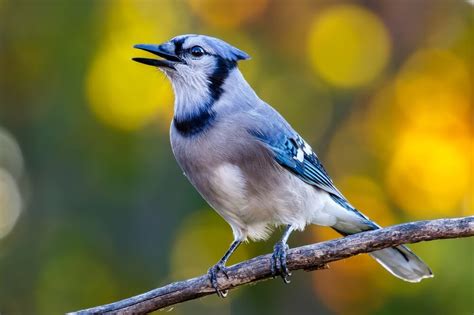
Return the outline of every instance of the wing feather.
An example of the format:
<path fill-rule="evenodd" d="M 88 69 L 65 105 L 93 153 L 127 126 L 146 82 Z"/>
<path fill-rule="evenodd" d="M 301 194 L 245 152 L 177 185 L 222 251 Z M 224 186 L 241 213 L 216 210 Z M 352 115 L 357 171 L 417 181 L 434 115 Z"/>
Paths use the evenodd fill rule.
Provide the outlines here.
<path fill-rule="evenodd" d="M 266 137 L 261 132 L 256 136 L 273 152 L 275 160 L 281 165 L 293 173 L 308 184 L 315 186 L 328 192 L 329 193 L 345 200 L 345 199 L 341 193 L 334 185 L 331 179 L 317 156 L 306 142 L 297 134 L 289 135 L 282 134 L 277 137 Z"/>

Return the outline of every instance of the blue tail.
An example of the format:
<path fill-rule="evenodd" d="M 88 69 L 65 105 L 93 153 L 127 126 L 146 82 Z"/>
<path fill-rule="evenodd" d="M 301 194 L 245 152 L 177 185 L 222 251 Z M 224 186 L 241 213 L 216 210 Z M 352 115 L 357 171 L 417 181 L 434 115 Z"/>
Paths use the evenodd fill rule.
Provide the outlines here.
<path fill-rule="evenodd" d="M 425 278 L 433 277 L 433 273 L 425 263 L 406 246 L 402 245 L 396 247 L 379 250 L 368 254 L 372 257 L 386 269 L 395 276 L 403 280 L 410 282 L 418 282 Z M 359 233 L 365 231 L 380 229 L 381 227 L 353 207 L 345 200 L 339 197 L 331 195 L 332 199 L 339 205 L 352 213 L 343 217 L 332 228 L 344 236 Z"/>

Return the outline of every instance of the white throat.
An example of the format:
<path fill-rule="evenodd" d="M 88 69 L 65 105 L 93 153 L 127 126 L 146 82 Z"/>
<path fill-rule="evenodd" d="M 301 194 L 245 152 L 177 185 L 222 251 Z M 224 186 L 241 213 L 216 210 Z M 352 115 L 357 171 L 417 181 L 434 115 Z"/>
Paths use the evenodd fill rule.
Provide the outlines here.
<path fill-rule="evenodd" d="M 242 74 L 236 66 L 229 73 L 221 87 L 222 93 L 218 100 L 213 99 L 210 89 L 210 83 L 206 75 L 201 75 L 194 73 L 189 73 L 189 76 L 176 75 L 170 76 L 175 95 L 174 112 L 174 117 L 178 120 L 189 119 L 211 106 L 216 110 L 232 110 L 232 106 L 236 110 L 247 107 L 259 100 L 256 94 L 244 78 Z"/>
<path fill-rule="evenodd" d="M 208 81 L 206 76 L 194 73 L 190 73 L 189 76 L 184 76 L 175 74 L 170 77 L 175 96 L 174 109 L 174 116 L 178 119 L 183 119 L 191 117 L 210 101 L 210 95 L 208 91 Z"/>

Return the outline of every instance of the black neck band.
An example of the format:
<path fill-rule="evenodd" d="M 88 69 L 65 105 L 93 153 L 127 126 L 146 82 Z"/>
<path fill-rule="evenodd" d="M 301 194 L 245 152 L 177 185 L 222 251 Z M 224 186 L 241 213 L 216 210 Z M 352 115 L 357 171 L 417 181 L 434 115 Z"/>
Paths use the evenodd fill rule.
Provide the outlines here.
<path fill-rule="evenodd" d="M 193 116 L 182 119 L 178 119 L 178 118 L 174 116 L 173 123 L 176 129 L 184 136 L 192 136 L 200 133 L 204 131 L 208 127 L 212 124 L 216 117 L 215 112 L 210 108 L 206 106 L 206 108 L 204 108 L 199 112 Z"/>
<path fill-rule="evenodd" d="M 216 114 L 212 107 L 219 99 L 224 92 L 222 87 L 231 70 L 236 67 L 236 62 L 221 58 L 218 57 L 215 71 L 209 76 L 209 85 L 208 87 L 210 95 L 210 101 L 205 104 L 195 113 L 191 116 L 179 120 L 175 115 L 173 122 L 176 129 L 184 136 L 192 136 L 202 132 L 212 125 L 216 118 Z"/>

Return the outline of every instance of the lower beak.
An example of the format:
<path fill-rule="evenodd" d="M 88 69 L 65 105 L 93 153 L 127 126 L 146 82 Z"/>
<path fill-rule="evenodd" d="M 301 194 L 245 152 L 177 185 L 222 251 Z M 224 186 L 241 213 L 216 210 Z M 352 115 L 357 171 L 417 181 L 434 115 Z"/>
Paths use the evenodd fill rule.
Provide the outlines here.
<path fill-rule="evenodd" d="M 168 43 L 160 45 L 139 44 L 135 45 L 134 44 L 134 48 L 141 49 L 156 55 L 164 59 L 137 58 L 132 58 L 134 61 L 148 65 L 157 67 L 162 68 L 166 68 L 175 69 L 174 65 L 183 61 L 174 53 L 172 45 Z"/>

